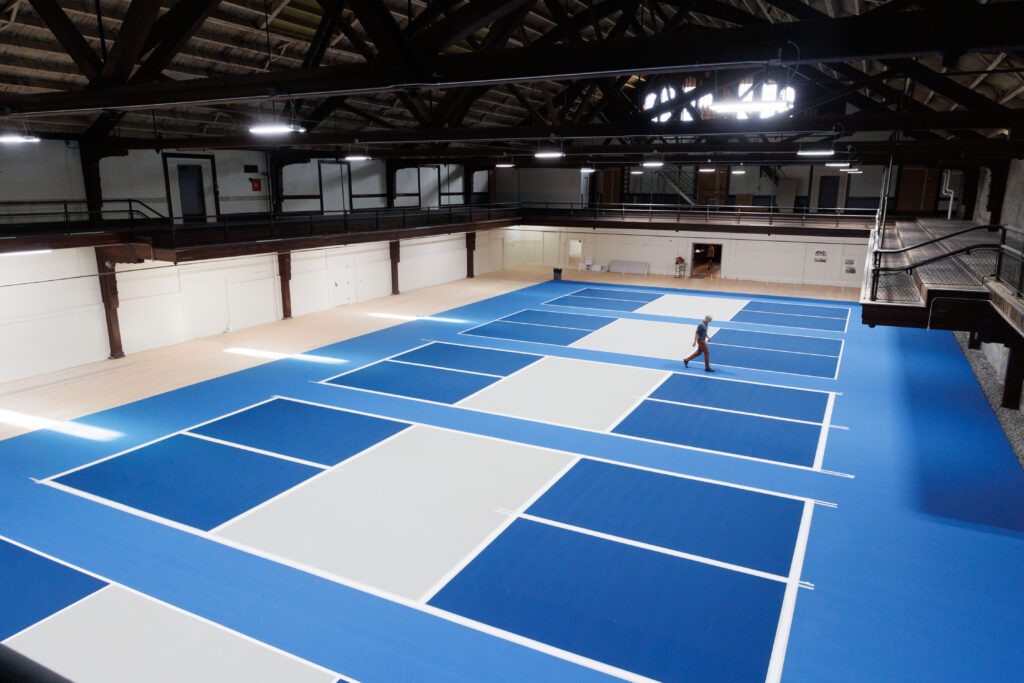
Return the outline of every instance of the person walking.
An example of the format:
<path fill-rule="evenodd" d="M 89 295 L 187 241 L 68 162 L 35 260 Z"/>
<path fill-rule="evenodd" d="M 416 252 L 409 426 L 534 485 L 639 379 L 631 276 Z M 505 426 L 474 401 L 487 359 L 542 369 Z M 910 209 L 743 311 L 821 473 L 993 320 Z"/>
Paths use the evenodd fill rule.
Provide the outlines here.
<path fill-rule="evenodd" d="M 684 364 L 688 369 L 690 361 L 703 354 L 705 363 L 705 372 L 714 372 L 710 365 L 710 354 L 707 341 L 708 335 L 708 325 L 712 320 L 712 315 L 705 315 L 702 322 L 697 325 L 693 346 L 698 349 L 688 357 L 684 359 Z"/>

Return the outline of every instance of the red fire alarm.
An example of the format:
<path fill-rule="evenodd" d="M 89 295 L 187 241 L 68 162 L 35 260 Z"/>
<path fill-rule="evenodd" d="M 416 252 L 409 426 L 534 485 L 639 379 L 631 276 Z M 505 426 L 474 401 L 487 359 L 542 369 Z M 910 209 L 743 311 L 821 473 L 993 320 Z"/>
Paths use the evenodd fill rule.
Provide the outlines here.
<path fill-rule="evenodd" d="M 262 189 L 262 179 L 258 178 L 250 178 L 251 188 L 252 192 L 260 192 Z"/>

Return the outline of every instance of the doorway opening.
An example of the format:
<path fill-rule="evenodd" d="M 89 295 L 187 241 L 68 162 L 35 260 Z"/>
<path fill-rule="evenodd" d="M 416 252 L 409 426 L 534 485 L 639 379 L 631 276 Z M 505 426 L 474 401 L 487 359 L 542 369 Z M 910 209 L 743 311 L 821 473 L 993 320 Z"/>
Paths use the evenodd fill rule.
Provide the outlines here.
<path fill-rule="evenodd" d="M 181 214 L 185 221 L 201 221 L 206 220 L 207 212 L 202 166 L 198 164 L 177 164 L 177 176 Z"/>
<path fill-rule="evenodd" d="M 722 244 L 706 243 L 693 243 L 691 277 L 698 278 L 721 277 Z"/>

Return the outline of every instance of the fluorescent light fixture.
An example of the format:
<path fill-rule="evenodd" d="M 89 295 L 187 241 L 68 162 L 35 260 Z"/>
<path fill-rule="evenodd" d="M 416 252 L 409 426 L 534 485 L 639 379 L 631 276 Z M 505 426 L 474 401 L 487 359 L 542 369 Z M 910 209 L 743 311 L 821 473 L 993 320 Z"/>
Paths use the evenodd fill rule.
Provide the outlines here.
<path fill-rule="evenodd" d="M 840 168 L 845 168 L 850 166 L 850 162 L 828 162 L 824 165 L 827 167 Z"/>
<path fill-rule="evenodd" d="M 863 171 L 862 171 L 858 169 L 854 169 L 847 172 L 851 175 L 863 174 Z"/>
<path fill-rule="evenodd" d="M 326 364 L 343 364 L 349 362 L 346 360 L 312 354 L 290 354 L 256 349 L 237 347 L 232 347 L 223 350 L 227 353 L 271 360 L 291 359 Z"/>
<path fill-rule="evenodd" d="M 45 249 L 43 250 L 36 250 L 18 251 L 12 252 L 0 253 L 0 257 L 10 257 L 17 256 L 30 255 L 49 254 L 53 250 Z"/>
<path fill-rule="evenodd" d="M 372 158 L 367 155 L 354 154 L 350 154 L 343 158 L 345 161 L 352 162 L 359 162 L 371 160 Z"/>
<path fill-rule="evenodd" d="M 0 135 L 0 143 L 6 144 L 39 143 L 41 139 L 36 136 L 28 134 L 19 134 L 5 133 Z"/>
<path fill-rule="evenodd" d="M 733 169 L 731 172 L 732 175 L 743 175 L 747 172 L 746 171 L 742 169 Z"/>
<path fill-rule="evenodd" d="M 770 100 L 768 101 L 725 101 L 713 103 L 709 108 L 716 113 L 774 113 L 788 110 L 791 106 L 788 102 L 777 100 Z"/>
<path fill-rule="evenodd" d="M 565 157 L 563 151 L 537 151 L 534 156 L 539 159 L 549 159 Z"/>
<path fill-rule="evenodd" d="M 857 168 L 843 168 L 838 172 L 845 173 L 860 173 L 863 171 L 861 171 Z"/>
<path fill-rule="evenodd" d="M 406 321 L 417 321 L 421 320 L 452 323 L 468 323 L 469 321 L 463 319 L 449 318 L 434 316 L 424 316 L 397 314 L 374 312 L 367 314 L 372 317 Z"/>
<path fill-rule="evenodd" d="M 716 169 L 711 167 L 700 167 L 702 168 L 698 168 L 698 172 L 701 173 L 713 173 L 717 170 Z"/>
<path fill-rule="evenodd" d="M 496 163 L 495 167 L 498 168 L 514 168 L 514 164 L 512 163 Z"/>
<path fill-rule="evenodd" d="M 93 441 L 110 441 L 124 435 L 120 432 L 70 421 L 61 421 L 5 409 L 0 409 L 0 423 L 31 430 L 39 430 L 43 429 Z"/>
<path fill-rule="evenodd" d="M 280 135 L 284 135 L 294 133 L 302 133 L 307 132 L 305 128 L 299 125 L 282 123 L 267 123 L 263 124 L 259 124 L 249 127 L 250 134 L 267 136 Z"/>
<path fill-rule="evenodd" d="M 641 170 L 633 170 L 629 173 L 631 173 L 631 175 L 639 175 L 643 174 L 643 171 Z"/>
<path fill-rule="evenodd" d="M 646 161 L 641 164 L 645 167 L 652 168 L 658 168 L 663 166 L 665 164 L 661 161 L 655 160 L 649 160 L 651 161 Z"/>
<path fill-rule="evenodd" d="M 595 172 L 596 169 L 592 167 L 581 167 L 579 171 L 583 174 L 589 174 Z"/>
<path fill-rule="evenodd" d="M 836 152 L 832 149 L 805 149 L 797 151 L 797 156 L 833 156 Z"/>

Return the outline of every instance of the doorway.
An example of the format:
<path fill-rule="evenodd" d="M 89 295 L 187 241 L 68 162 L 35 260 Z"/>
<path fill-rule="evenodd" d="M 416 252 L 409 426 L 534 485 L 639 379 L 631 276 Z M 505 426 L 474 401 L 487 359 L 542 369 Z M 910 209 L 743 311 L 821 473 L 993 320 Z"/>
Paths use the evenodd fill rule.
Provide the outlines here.
<path fill-rule="evenodd" d="M 722 244 L 706 243 L 693 243 L 691 262 L 691 277 L 698 278 L 712 278 L 721 276 Z"/>
<path fill-rule="evenodd" d="M 350 199 L 351 193 L 351 186 L 349 170 L 349 164 L 345 162 L 320 160 L 318 166 L 321 203 L 321 211 L 326 214 L 334 214 L 349 211 L 351 207 Z"/>
<path fill-rule="evenodd" d="M 197 164 L 178 164 L 177 169 L 177 176 L 180 208 L 182 217 L 186 221 L 205 221 L 207 213 L 202 167 Z"/>
<path fill-rule="evenodd" d="M 896 203 L 896 212 L 903 214 L 917 214 L 934 212 L 937 208 L 939 184 L 939 172 L 937 168 L 915 167 L 908 166 L 900 169 Z"/>
<path fill-rule="evenodd" d="M 838 207 L 840 177 L 837 175 L 822 175 L 819 180 L 819 192 L 817 206 L 819 211 L 825 211 L 830 212 L 835 211 Z"/>
<path fill-rule="evenodd" d="M 727 200 L 729 173 L 728 169 L 716 169 L 714 173 L 699 173 L 697 179 L 697 203 L 702 206 L 720 206 L 725 204 Z"/>

